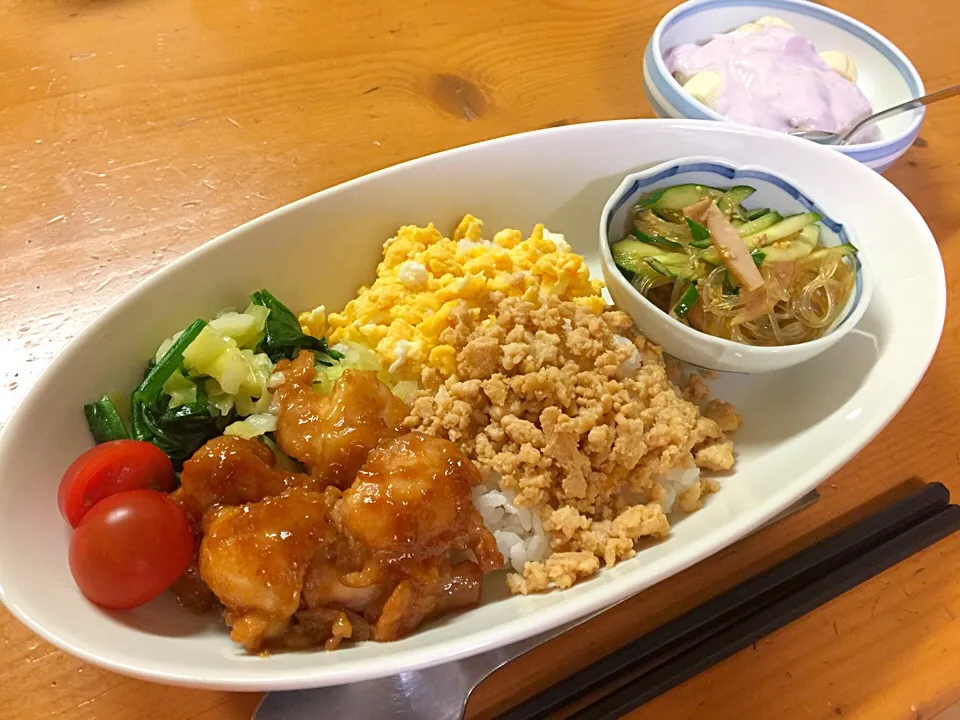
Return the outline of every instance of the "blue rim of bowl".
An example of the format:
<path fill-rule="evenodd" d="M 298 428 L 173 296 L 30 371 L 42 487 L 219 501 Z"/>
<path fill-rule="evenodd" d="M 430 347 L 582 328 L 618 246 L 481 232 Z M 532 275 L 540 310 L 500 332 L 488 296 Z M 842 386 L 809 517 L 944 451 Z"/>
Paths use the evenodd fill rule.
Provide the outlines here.
<path fill-rule="evenodd" d="M 729 121 L 723 116 L 687 95 L 669 72 L 658 48 L 664 31 L 674 24 L 705 9 L 729 7 L 758 7 L 770 9 L 784 9 L 794 13 L 826 21 L 865 42 L 880 53 L 901 75 L 914 97 L 924 94 L 924 87 L 921 78 L 909 60 L 894 44 L 871 28 L 850 17 L 829 8 L 811 3 L 806 0 L 691 0 L 672 9 L 658 24 L 645 50 L 645 62 L 658 71 L 649 73 L 650 79 L 664 99 L 686 117 L 698 119 Z M 912 144 L 918 134 L 926 109 L 920 109 L 907 130 L 891 138 L 869 143 L 841 147 L 836 149 L 862 162 L 872 162 L 900 153 Z M 647 93 L 655 109 L 666 110 Z"/>
<path fill-rule="evenodd" d="M 778 176 L 766 171 L 750 168 L 739 168 L 714 162 L 692 162 L 679 161 L 648 177 L 638 177 L 620 195 L 605 218 L 605 233 L 609 245 L 616 241 L 612 239 L 610 226 L 614 216 L 639 190 L 682 173 L 693 172 L 702 172 L 718 175 L 728 180 L 759 180 L 774 185 L 785 192 L 800 203 L 809 212 L 816 212 L 822 216 L 821 223 L 835 233 L 840 240 L 840 244 L 852 244 L 845 226 L 831 217 L 826 211 L 795 186 Z M 833 324 L 830 333 L 834 333 L 849 320 L 861 302 L 863 290 L 863 268 L 858 254 L 853 254 L 855 269 L 855 293 L 853 301 L 843 319 Z"/>

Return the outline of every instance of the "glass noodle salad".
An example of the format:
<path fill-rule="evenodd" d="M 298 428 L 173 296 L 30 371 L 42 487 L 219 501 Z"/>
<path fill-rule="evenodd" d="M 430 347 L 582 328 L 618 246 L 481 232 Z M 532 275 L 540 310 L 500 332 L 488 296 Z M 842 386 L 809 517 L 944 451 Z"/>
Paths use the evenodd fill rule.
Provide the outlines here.
<path fill-rule="evenodd" d="M 750 345 L 775 346 L 795 344 L 817 339 L 833 325 L 847 303 L 856 281 L 855 247 L 849 243 L 827 248 L 820 241 L 819 213 L 807 212 L 784 217 L 770 208 L 747 209 L 741 204 L 756 190 L 741 185 L 724 190 L 707 186 L 687 184 L 665 188 L 642 198 L 633 210 L 633 228 L 628 236 L 611 246 L 613 258 L 623 275 L 650 301 L 680 321 L 704 333 Z"/>

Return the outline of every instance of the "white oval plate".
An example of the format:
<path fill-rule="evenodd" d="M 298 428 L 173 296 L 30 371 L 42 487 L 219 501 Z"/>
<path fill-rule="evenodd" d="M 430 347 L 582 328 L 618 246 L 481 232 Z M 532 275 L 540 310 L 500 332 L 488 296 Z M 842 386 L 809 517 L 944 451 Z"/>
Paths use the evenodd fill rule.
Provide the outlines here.
<path fill-rule="evenodd" d="M 46 640 L 88 661 L 122 673 L 165 683 L 235 690 L 282 690 L 346 683 L 450 661 L 522 639 L 611 605 L 705 558 L 755 529 L 830 475 L 860 449 L 892 418 L 919 382 L 937 346 L 945 312 L 945 276 L 935 241 L 915 208 L 884 178 L 836 152 L 779 134 L 751 132 L 711 121 L 639 120 L 569 126 L 495 140 L 412 161 L 313 195 L 233 230 L 165 268 L 104 313 L 55 359 L 0 435 L 0 591 L 8 609 Z M 218 618 L 197 618 L 179 609 L 170 595 L 126 614 L 108 614 L 87 603 L 73 584 L 67 565 L 68 531 L 55 506 L 60 473 L 90 443 L 81 405 L 110 389 L 130 389 L 160 339 L 225 305 L 241 305 L 250 291 L 266 286 L 293 308 L 339 307 L 373 276 L 383 243 L 401 224 L 434 222 L 448 232 L 466 211 L 484 219 L 490 232 L 508 225 L 528 231 L 541 220 L 596 264 L 599 219 L 604 203 L 626 174 L 673 157 L 708 154 L 743 164 L 760 163 L 826 198 L 854 226 L 877 285 L 869 310 L 856 329 L 830 350 L 800 367 L 764 376 L 724 377 L 715 384 L 718 394 L 735 402 L 747 421 L 737 438 L 738 467 L 701 511 L 680 520 L 667 540 L 567 591 L 510 599 L 490 581 L 486 601 L 478 608 L 442 619 L 401 641 L 388 644 L 369 643 L 333 652 L 300 652 L 261 657 L 246 655 L 232 643 Z"/>

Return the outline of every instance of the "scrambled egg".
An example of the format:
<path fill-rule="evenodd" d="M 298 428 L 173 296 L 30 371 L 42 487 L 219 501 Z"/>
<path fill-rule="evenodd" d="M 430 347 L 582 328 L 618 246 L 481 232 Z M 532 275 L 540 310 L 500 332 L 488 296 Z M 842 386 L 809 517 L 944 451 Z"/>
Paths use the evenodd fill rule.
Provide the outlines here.
<path fill-rule="evenodd" d="M 449 377 L 457 366 L 454 346 L 441 340 L 441 333 L 456 324 L 456 309 L 466 307 L 475 322 L 493 322 L 493 310 L 504 297 L 523 297 L 528 300 L 549 296 L 572 301 L 599 316 L 606 306 L 601 295 L 602 282 L 591 280 L 584 259 L 571 251 L 563 236 L 551 233 L 538 224 L 526 241 L 518 230 L 502 229 L 491 240 L 482 239 L 482 221 L 467 214 L 457 228 L 452 239 L 445 237 L 431 224 L 426 227 L 404 226 L 384 244 L 384 256 L 371 287 L 361 287 L 356 298 L 347 304 L 342 313 L 326 313 L 322 307 L 299 317 L 303 330 L 318 337 L 326 335 L 331 343 L 355 342 L 375 349 L 384 367 L 399 380 L 420 380 L 423 368 L 430 367 Z"/>

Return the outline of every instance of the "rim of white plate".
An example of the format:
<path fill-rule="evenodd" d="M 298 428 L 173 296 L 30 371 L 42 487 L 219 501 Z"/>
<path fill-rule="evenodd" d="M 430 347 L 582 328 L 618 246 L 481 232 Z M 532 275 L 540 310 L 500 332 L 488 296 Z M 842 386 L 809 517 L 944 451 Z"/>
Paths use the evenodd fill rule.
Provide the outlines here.
<path fill-rule="evenodd" d="M 608 607 L 687 568 L 754 531 L 829 476 L 870 442 L 886 425 L 910 397 L 929 366 L 939 342 L 946 310 L 946 286 L 942 262 L 934 238 L 917 210 L 889 181 L 849 158 L 819 146 L 775 132 L 699 120 L 647 119 L 602 121 L 530 131 L 459 147 L 407 161 L 314 193 L 247 222 L 201 245 L 162 269 L 121 297 L 72 339 L 44 371 L 0 432 L 0 458 L 10 451 L 6 445 L 19 416 L 29 414 L 41 387 L 58 377 L 74 348 L 89 334 L 110 323 L 126 301 L 178 271 L 181 266 L 250 229 L 283 214 L 293 212 L 321 196 L 343 192 L 355 186 L 424 163 L 439 156 L 456 156 L 493 144 L 513 144 L 532 134 L 575 135 L 615 126 L 661 127 L 738 136 L 761 135 L 807 146 L 809 153 L 822 153 L 858 168 L 901 197 L 905 211 L 916 223 L 921 237 L 911 238 L 915 251 L 932 252 L 936 259 L 931 265 L 938 270 L 936 308 L 926 308 L 926 317 L 937 324 L 936 341 L 924 353 L 917 372 L 904 387 L 903 397 L 890 393 L 882 411 L 865 420 L 855 442 L 833 448 L 819 457 L 805 473 L 811 483 L 790 485 L 766 497 L 734 524 L 727 524 L 710 536 L 710 543 L 698 542 L 679 549 L 666 560 L 649 564 L 643 583 L 598 584 L 596 591 L 574 602 L 559 603 L 531 616 L 526 615 L 458 639 L 396 652 L 380 658 L 358 660 L 318 672 L 313 668 L 270 669 L 270 677 L 252 677 L 240 672 L 196 676 L 137 662 L 121 662 L 58 637 L 33 621 L 18 599 L 16 589 L 3 584 L 3 564 L 0 568 L 0 598 L 15 617 L 44 639 L 76 657 L 121 674 L 184 687 L 254 691 L 291 690 L 361 681 L 449 662 L 528 638 Z M 439 643 L 445 652 L 436 651 Z"/>

